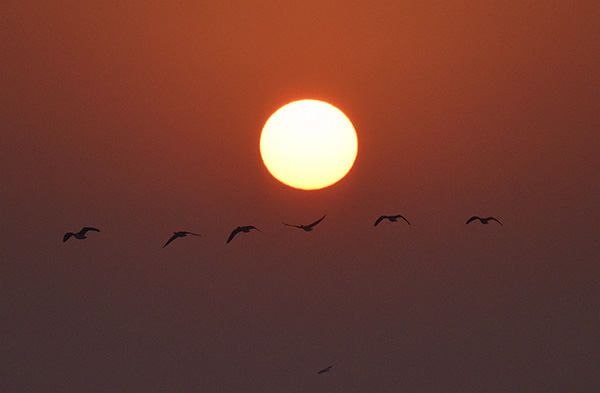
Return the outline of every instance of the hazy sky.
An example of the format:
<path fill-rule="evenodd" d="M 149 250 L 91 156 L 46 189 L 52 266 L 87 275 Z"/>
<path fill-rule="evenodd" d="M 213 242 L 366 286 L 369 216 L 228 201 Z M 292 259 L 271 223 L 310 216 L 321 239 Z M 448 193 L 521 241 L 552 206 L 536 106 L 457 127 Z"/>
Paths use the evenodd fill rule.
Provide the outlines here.
<path fill-rule="evenodd" d="M 0 5 L 0 314 L 0 392 L 600 392 L 600 174 L 600 5 L 595 1 L 382 1 L 376 2 L 298 1 L 157 2 L 3 1 Z M 346 178 L 325 190 L 302 192 L 279 183 L 265 170 L 258 149 L 261 128 L 276 108 L 303 97 L 327 101 L 344 111 L 357 129 L 359 148 L 355 165 Z M 87 225 L 102 229 L 85 240 L 61 241 L 64 233 Z M 326 218 L 310 233 L 282 225 L 282 221 L 307 224 L 326 214 Z M 496 216 L 504 225 L 464 224 L 471 215 Z M 225 243 L 232 228 L 251 224 L 261 229 Z M 403 214 L 412 224 L 384 222 L 372 227 L 380 214 Z M 198 232 L 202 237 L 186 237 L 161 248 L 175 230 Z M 330 373 L 316 373 L 332 364 Z"/>

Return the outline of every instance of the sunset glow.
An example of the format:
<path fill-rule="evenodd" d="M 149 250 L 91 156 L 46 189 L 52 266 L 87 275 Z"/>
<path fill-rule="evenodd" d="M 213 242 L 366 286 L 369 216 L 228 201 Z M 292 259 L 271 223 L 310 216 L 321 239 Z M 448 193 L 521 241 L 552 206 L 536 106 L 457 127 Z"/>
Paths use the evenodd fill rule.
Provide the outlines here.
<path fill-rule="evenodd" d="M 119 2 L 3 1 L 1 9 L 0 136 L 0 295 L 2 354 L 0 392 L 89 392 L 330 393 L 463 392 L 600 393 L 600 203 L 600 45 L 599 0 L 513 1 L 177 1 L 129 1 Z"/>

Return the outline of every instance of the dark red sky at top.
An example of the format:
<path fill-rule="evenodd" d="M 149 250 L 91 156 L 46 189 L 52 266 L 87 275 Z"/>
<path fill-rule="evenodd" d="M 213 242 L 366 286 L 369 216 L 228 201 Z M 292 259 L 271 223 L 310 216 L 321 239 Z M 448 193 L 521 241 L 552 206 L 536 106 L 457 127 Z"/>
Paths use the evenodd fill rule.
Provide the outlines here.
<path fill-rule="evenodd" d="M 335 1 L 273 2 L 128 2 L 117 4 L 25 1 L 0 4 L 0 125 L 1 129 L 0 258 L 0 391 L 9 392 L 579 392 L 599 392 L 600 211 L 599 202 L 600 6 L 593 1 L 516 2 L 434 1 L 391 1 L 368 4 Z M 264 121 L 280 106 L 300 98 L 317 98 L 339 107 L 352 121 L 359 135 L 359 155 L 349 175 L 331 188 L 309 192 L 290 189 L 271 177 L 261 162 L 257 144 Z M 84 241 L 61 242 L 63 234 L 90 225 L 102 229 Z M 232 228 L 252 223 L 264 232 L 243 234 L 224 244 Z M 496 216 L 504 225 L 463 224 L 471 215 Z M 282 225 L 282 221 L 307 224 L 328 215 L 310 234 Z M 403 214 L 411 224 L 373 223 L 380 214 Z M 203 236 L 178 239 L 162 250 L 173 231 L 193 231 Z M 331 365 L 331 371 L 317 376 L 317 371 Z"/>

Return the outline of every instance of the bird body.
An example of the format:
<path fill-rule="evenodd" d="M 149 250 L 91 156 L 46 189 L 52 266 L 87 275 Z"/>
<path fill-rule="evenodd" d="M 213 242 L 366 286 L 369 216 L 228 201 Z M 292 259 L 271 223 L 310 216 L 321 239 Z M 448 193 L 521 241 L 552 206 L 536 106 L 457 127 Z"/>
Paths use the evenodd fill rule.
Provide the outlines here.
<path fill-rule="evenodd" d="M 407 222 L 407 224 L 411 225 L 410 224 L 410 223 L 406 218 L 401 215 L 389 216 L 382 215 L 375 221 L 374 226 L 377 226 L 382 220 L 387 219 L 391 222 L 398 222 L 396 221 L 400 218 Z"/>
<path fill-rule="evenodd" d="M 186 235 L 200 236 L 199 234 L 191 233 L 193 232 L 183 231 L 176 231 L 171 238 L 167 241 L 163 247 L 163 248 L 176 239 L 176 238 L 183 237 L 188 236 Z"/>
<path fill-rule="evenodd" d="M 318 372 L 317 374 L 321 374 L 327 372 L 329 372 L 332 367 L 333 366 L 329 366 L 319 371 Z"/>
<path fill-rule="evenodd" d="M 490 221 L 495 221 L 499 223 L 501 225 L 503 225 L 500 221 L 493 217 L 491 217 L 483 218 L 478 216 L 474 216 L 467 220 L 466 224 L 468 224 L 473 221 L 475 220 L 479 220 L 482 224 L 489 224 Z"/>
<path fill-rule="evenodd" d="M 326 216 L 325 214 L 323 217 L 322 217 L 318 220 L 308 225 L 296 225 L 288 224 L 284 222 L 283 224 L 289 226 L 295 227 L 301 229 L 308 232 L 313 230 L 313 227 L 320 223 Z"/>
<path fill-rule="evenodd" d="M 249 226 L 239 226 L 231 232 L 231 233 L 226 243 L 229 243 L 238 233 L 242 232 L 246 233 L 250 232 L 251 229 L 254 229 L 260 232 L 261 232 L 259 229 L 251 225 L 247 225 Z"/>
<path fill-rule="evenodd" d="M 69 232 L 66 233 L 63 238 L 63 242 L 65 242 L 71 237 L 82 240 L 82 239 L 86 239 L 86 233 L 89 231 L 93 231 L 100 232 L 100 230 L 96 228 L 90 227 L 84 227 L 78 232 L 77 233 Z"/>

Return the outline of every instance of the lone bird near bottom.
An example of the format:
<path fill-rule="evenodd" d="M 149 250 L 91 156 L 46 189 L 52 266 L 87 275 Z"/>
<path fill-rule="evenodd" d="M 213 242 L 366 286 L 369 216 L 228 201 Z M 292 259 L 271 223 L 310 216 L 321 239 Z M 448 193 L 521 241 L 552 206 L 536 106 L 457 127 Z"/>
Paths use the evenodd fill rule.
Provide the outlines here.
<path fill-rule="evenodd" d="M 178 232 L 174 232 L 173 236 L 169 239 L 163 247 L 163 248 L 167 246 L 170 243 L 177 238 L 188 236 L 186 235 L 200 236 L 199 234 L 191 233 L 193 232 L 183 231 L 176 231 Z"/>
<path fill-rule="evenodd" d="M 332 367 L 333 366 L 329 366 L 319 371 L 318 372 L 317 374 L 321 374 L 327 372 L 329 372 Z"/>
<path fill-rule="evenodd" d="M 66 242 L 70 237 L 74 237 L 77 239 L 86 239 L 86 234 L 89 230 L 90 231 L 100 232 L 100 230 L 96 228 L 90 227 L 84 227 L 78 232 L 77 233 L 69 232 L 66 233 L 63 238 L 63 242 Z"/>
<path fill-rule="evenodd" d="M 238 233 L 242 232 L 246 233 L 250 232 L 251 229 L 254 229 L 260 232 L 261 232 L 259 229 L 251 225 L 247 225 L 249 226 L 239 226 L 231 232 L 231 233 L 226 243 L 229 243 Z"/>
<path fill-rule="evenodd" d="M 325 215 L 318 220 L 308 225 L 296 225 L 288 224 L 284 222 L 283 224 L 287 226 L 290 226 L 298 228 L 308 232 L 313 230 L 313 227 L 320 223 L 325 217 Z"/>
<path fill-rule="evenodd" d="M 400 218 L 407 222 L 407 224 L 411 225 L 410 224 L 410 223 L 406 218 L 401 215 L 390 216 L 382 215 L 375 221 L 374 226 L 377 226 L 382 220 L 387 219 L 391 222 L 398 222 L 396 221 Z"/>
<path fill-rule="evenodd" d="M 499 224 L 503 226 L 503 225 L 500 221 L 493 217 L 482 218 L 478 216 L 474 216 L 467 220 L 466 224 L 468 224 L 473 221 L 475 220 L 479 220 L 482 224 L 489 224 L 489 222 L 493 220 L 494 221 L 498 222 Z"/>

